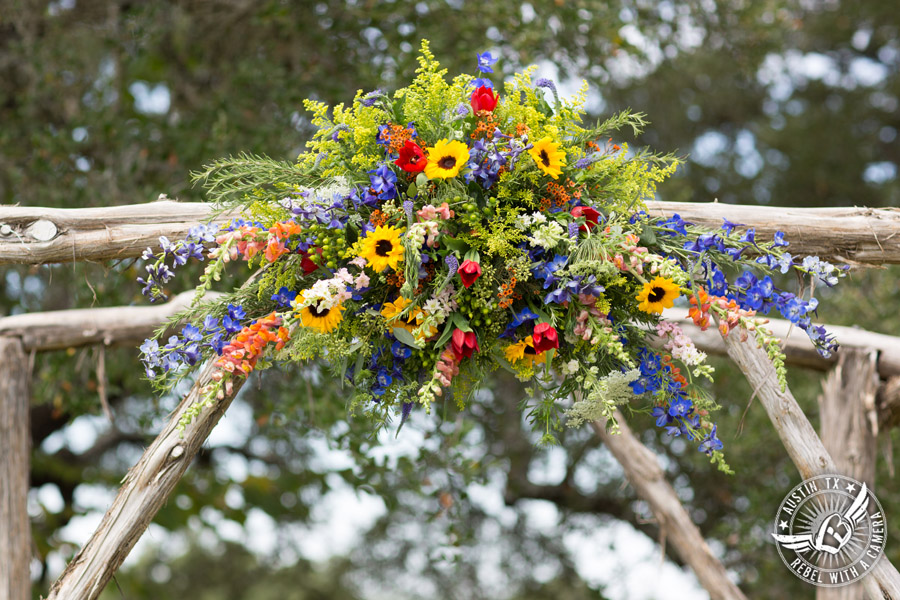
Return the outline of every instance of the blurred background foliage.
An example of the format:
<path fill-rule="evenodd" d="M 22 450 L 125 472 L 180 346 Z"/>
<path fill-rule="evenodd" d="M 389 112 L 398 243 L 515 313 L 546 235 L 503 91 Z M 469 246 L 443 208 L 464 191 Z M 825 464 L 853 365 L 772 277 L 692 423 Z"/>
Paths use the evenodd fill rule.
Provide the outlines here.
<path fill-rule="evenodd" d="M 148 202 L 162 193 L 187 201 L 201 200 L 187 173 L 222 155 L 248 151 L 289 159 L 299 154 L 311 130 L 300 101 L 307 96 L 333 103 L 351 100 L 357 89 L 394 89 L 409 80 L 420 38 L 431 39 L 433 52 L 451 72 L 473 72 L 475 52 L 490 50 L 500 57 L 498 78 L 532 62 L 565 89 L 582 78 L 590 82 L 592 117 L 626 107 L 648 113 L 652 126 L 635 143 L 689 155 L 684 168 L 659 191 L 662 199 L 795 206 L 897 206 L 900 114 L 900 15 L 892 1 L 784 0 L 563 0 L 531 2 L 323 0 L 85 1 L 1 0 L 0 16 L 0 202 L 39 206 L 77 207 Z M 636 597 L 619 583 L 606 585 L 586 572 L 572 539 L 629 526 L 657 541 L 660 533 L 645 503 L 636 498 L 610 454 L 585 430 L 564 432 L 560 448 L 536 448 L 516 406 L 525 394 L 515 382 L 497 378 L 463 416 L 451 406 L 413 419 L 398 437 L 404 452 L 383 453 L 379 446 L 394 435 L 372 440 L 366 422 L 347 420 L 341 390 L 312 369 L 302 373 L 271 372 L 248 387 L 223 423 L 229 434 L 214 438 L 158 517 L 142 550 L 104 597 L 153 598 L 556 598 Z M 100 349 L 82 349 L 39 355 L 34 365 L 32 510 L 35 539 L 35 595 L 41 593 L 75 550 L 73 534 L 97 515 L 177 399 L 154 399 L 138 371 L 136 349 L 106 349 L 105 376 L 116 423 L 100 418 L 97 367 Z M 739 372 L 720 360 L 715 393 L 723 407 L 719 427 L 735 477 L 722 476 L 682 442 L 659 436 L 649 418 L 635 419 L 644 441 L 662 456 L 671 480 L 702 530 L 750 597 L 811 597 L 813 593 L 783 568 L 766 536 L 769 521 L 783 494 L 799 479 L 759 405 L 747 406 L 751 393 Z M 134 279 L 140 264 L 124 263 L 4 268 L 0 280 L 0 314 L 144 302 Z M 896 269 L 859 271 L 821 299 L 824 320 L 898 334 Z M 362 536 L 348 546 L 325 544 L 329 562 L 308 561 L 302 538 L 328 518 L 362 523 Z M 790 383 L 813 420 L 821 374 L 793 368 Z M 347 493 L 365 499 L 366 515 L 328 512 Z M 887 514 L 900 514 L 900 497 L 880 494 Z M 185 268 L 171 290 L 185 289 L 197 272 Z M 877 474 L 883 490 L 893 486 L 884 459 Z M 889 538 L 900 539 L 898 524 L 889 520 Z M 887 545 L 892 561 L 900 560 L 897 543 Z M 590 552 L 615 556 L 613 545 Z M 612 577 L 628 582 L 627 566 Z M 679 562 L 667 544 L 667 559 Z"/>

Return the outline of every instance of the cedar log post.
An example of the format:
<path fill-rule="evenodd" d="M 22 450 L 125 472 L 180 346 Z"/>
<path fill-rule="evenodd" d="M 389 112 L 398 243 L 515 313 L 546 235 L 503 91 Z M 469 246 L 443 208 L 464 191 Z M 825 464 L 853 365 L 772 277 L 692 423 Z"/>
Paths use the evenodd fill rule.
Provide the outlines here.
<path fill-rule="evenodd" d="M 30 566 L 32 555 L 32 543 L 29 516 L 27 510 L 27 498 L 30 482 L 30 427 L 29 423 L 30 379 L 29 358 L 25 353 L 20 339 L 9 336 L 0 336 L 0 597 L 4 600 L 29 600 L 31 596 Z"/>
<path fill-rule="evenodd" d="M 659 524 L 660 534 L 665 540 L 670 540 L 683 560 L 691 567 L 701 584 L 709 593 L 712 600 L 746 600 L 746 596 L 728 576 L 726 569 L 713 553 L 677 496 L 676 492 L 666 479 L 655 455 L 637 439 L 628 426 L 622 414 L 617 412 L 616 417 L 621 431 L 617 434 L 610 434 L 603 423 L 592 422 L 593 429 L 622 466 L 626 477 L 641 498 L 647 501 Z"/>
<path fill-rule="evenodd" d="M 877 369 L 877 352 L 859 348 L 841 348 L 837 364 L 828 374 L 823 382 L 823 393 L 819 396 L 821 438 L 827 450 L 835 460 L 837 472 L 863 482 L 874 490 L 877 446 L 876 447 L 877 421 L 875 407 L 875 399 L 879 384 Z M 862 600 L 866 597 L 863 583 L 859 581 L 846 586 L 835 588 L 817 588 L 816 600 Z"/>
<path fill-rule="evenodd" d="M 192 225 L 213 217 L 215 207 L 211 204 L 195 202 L 176 202 L 165 200 L 143 204 L 73 209 L 7 206 L 0 207 L 0 264 L 20 263 L 29 264 L 135 258 L 148 246 L 159 250 L 158 237 L 183 238 Z M 725 218 L 755 228 L 758 239 L 770 239 L 778 229 L 790 236 L 792 253 L 817 256 L 833 262 L 852 264 L 875 264 L 900 263 L 900 237 L 896 234 L 900 223 L 900 210 L 891 208 L 824 207 L 820 208 L 794 208 L 736 205 L 711 202 L 646 202 L 650 216 L 665 218 L 677 212 L 687 221 L 717 230 Z M 234 214 L 224 213 L 215 217 L 218 222 L 228 221 Z"/>
<path fill-rule="evenodd" d="M 737 334 L 724 337 L 728 353 L 744 374 L 766 411 L 790 457 L 804 479 L 823 474 L 840 473 L 839 469 L 799 406 L 789 389 L 781 390 L 774 368 L 765 351 L 756 345 L 754 341 L 741 342 Z M 900 574 L 885 555 L 875 563 L 870 573 L 860 581 L 873 600 L 900 600 Z"/>
<path fill-rule="evenodd" d="M 209 383 L 215 369 L 214 362 L 210 360 L 200 372 L 194 385 L 174 412 L 163 430 L 127 475 L 112 505 L 89 540 L 69 563 L 60 577 L 51 588 L 48 600 L 96 600 L 169 496 L 246 379 L 233 378 L 233 392 L 201 412 L 181 434 L 178 430 L 179 419 L 191 405 L 200 400 L 202 388 Z"/>

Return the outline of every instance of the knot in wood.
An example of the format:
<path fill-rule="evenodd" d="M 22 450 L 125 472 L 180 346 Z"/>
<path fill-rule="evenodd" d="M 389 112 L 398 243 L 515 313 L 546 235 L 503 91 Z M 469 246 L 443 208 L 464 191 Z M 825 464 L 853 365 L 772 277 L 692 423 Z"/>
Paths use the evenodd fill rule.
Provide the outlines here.
<path fill-rule="evenodd" d="M 181 457 L 184 453 L 184 449 L 183 445 L 179 444 L 174 446 L 170 452 L 170 459 L 176 460 Z"/>
<path fill-rule="evenodd" d="M 55 223 L 46 219 L 39 219 L 28 226 L 25 231 L 26 235 L 37 241 L 42 242 L 50 241 L 58 235 L 58 229 Z"/>

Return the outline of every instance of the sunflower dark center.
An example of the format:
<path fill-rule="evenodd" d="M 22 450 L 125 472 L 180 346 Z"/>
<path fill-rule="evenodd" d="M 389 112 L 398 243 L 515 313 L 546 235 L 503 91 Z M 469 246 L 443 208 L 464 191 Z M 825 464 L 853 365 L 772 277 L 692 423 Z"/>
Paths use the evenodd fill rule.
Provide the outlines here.
<path fill-rule="evenodd" d="M 375 246 L 375 253 L 380 256 L 387 257 L 393 249 L 393 245 L 391 241 L 387 240 L 378 240 Z"/>
<path fill-rule="evenodd" d="M 456 158 L 452 156 L 445 156 L 440 159 L 437 164 L 442 169 L 448 170 L 453 168 L 456 164 Z"/>
<path fill-rule="evenodd" d="M 330 313 L 331 309 L 329 308 L 321 308 L 318 303 L 310 306 L 310 311 L 313 316 L 320 318 L 324 318 Z"/>
<path fill-rule="evenodd" d="M 540 157 L 541 161 L 546 168 L 550 165 L 550 160 L 547 152 L 544 148 L 540 152 Z"/>
<path fill-rule="evenodd" d="M 662 300 L 665 296 L 665 289 L 657 286 L 652 288 L 650 293 L 648 296 L 648 302 L 658 302 Z"/>
<path fill-rule="evenodd" d="M 524 350 L 524 354 L 529 355 L 535 355 L 537 354 L 535 350 L 532 346 L 526 346 Z"/>

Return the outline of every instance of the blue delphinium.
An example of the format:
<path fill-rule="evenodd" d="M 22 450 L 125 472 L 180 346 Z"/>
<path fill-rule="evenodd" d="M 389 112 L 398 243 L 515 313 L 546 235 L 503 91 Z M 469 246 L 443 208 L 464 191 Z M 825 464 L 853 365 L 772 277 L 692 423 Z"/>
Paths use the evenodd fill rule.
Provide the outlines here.
<path fill-rule="evenodd" d="M 487 51 L 482 53 L 477 54 L 477 70 L 483 73 L 494 73 L 492 67 L 499 59 L 493 57 L 490 52 Z"/>
<path fill-rule="evenodd" d="M 297 292 L 289 290 L 287 287 L 282 286 L 276 293 L 271 296 L 271 299 L 277 303 L 280 308 L 285 308 L 290 306 L 297 297 Z"/>

